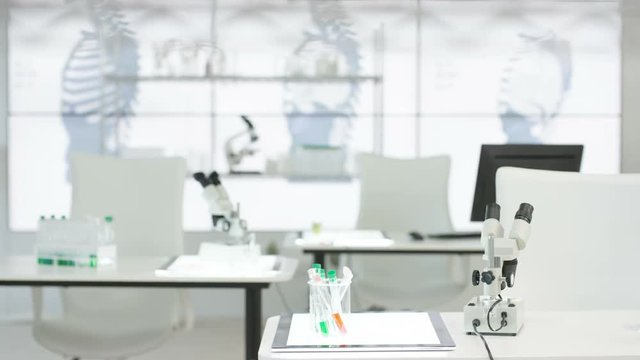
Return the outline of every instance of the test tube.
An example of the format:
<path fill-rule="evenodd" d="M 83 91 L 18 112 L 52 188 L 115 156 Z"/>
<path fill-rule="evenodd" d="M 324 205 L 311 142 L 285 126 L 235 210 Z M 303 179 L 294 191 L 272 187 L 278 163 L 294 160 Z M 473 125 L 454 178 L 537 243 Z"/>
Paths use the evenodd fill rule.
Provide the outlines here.
<path fill-rule="evenodd" d="M 343 333 L 346 333 L 346 328 L 343 321 L 342 317 L 341 296 L 340 285 L 338 282 L 337 275 L 335 270 L 331 270 L 328 272 L 329 284 L 330 296 L 331 316 L 333 323 L 338 330 Z"/>

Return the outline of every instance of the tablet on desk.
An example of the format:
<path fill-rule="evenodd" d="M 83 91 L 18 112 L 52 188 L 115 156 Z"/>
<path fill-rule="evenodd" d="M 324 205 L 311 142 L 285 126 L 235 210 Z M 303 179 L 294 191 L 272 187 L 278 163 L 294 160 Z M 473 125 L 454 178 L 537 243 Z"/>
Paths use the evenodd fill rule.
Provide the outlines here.
<path fill-rule="evenodd" d="M 356 313 L 343 315 L 348 334 L 337 334 L 325 336 L 314 332 L 309 314 L 295 314 L 291 317 L 281 317 L 272 347 L 272 352 L 358 352 L 381 351 L 432 351 L 455 350 L 455 345 L 439 313 L 433 312 L 385 312 L 381 313 Z"/>

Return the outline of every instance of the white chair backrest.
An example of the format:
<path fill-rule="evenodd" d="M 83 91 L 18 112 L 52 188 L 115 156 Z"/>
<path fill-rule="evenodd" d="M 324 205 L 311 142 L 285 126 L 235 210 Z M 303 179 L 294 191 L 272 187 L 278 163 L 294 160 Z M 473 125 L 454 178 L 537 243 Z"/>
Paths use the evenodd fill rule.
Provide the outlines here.
<path fill-rule="evenodd" d="M 531 237 L 525 249 L 520 253 L 515 286 L 506 294 L 524 297 L 526 309 L 559 310 L 640 308 L 640 271 L 637 264 L 640 253 L 640 239 L 636 233 L 640 217 L 640 175 L 633 174 L 615 175 L 598 175 L 513 168 L 499 168 L 496 178 L 497 201 L 502 207 L 502 217 L 508 227 L 520 202 L 530 202 L 534 207 Z"/>
<path fill-rule="evenodd" d="M 102 217 L 111 214 L 114 218 L 113 224 L 119 255 L 134 256 L 138 255 L 151 256 L 165 256 L 182 254 L 183 248 L 182 210 L 183 206 L 183 192 L 186 175 L 186 161 L 181 158 L 124 159 L 84 154 L 73 154 L 71 160 L 71 169 L 73 186 L 71 216 L 76 217 L 89 215 Z"/>
<path fill-rule="evenodd" d="M 449 232 L 453 229 L 449 215 L 448 204 L 448 187 L 450 167 L 450 160 L 448 156 L 437 156 L 428 158 L 408 159 L 395 159 L 369 154 L 361 154 L 356 158 L 361 182 L 360 210 L 357 224 L 358 228 L 377 229 L 402 232 L 415 231 L 436 233 L 441 232 Z"/>
<path fill-rule="evenodd" d="M 357 227 L 361 229 L 376 229 L 408 235 L 409 230 L 427 233 L 446 232 L 453 231 L 448 209 L 448 185 L 450 166 L 449 156 L 440 156 L 416 159 L 393 159 L 375 155 L 361 154 L 357 158 L 361 186 L 360 197 L 360 209 Z M 353 256 L 353 266 L 358 276 L 355 284 L 361 304 L 367 302 L 393 309 L 426 309 L 441 301 L 434 293 L 444 293 L 444 287 L 451 285 L 450 268 L 450 260 L 448 256 L 400 255 L 368 255 L 360 257 Z"/>
<path fill-rule="evenodd" d="M 186 175 L 186 162 L 180 158 L 132 159 L 127 160 L 93 155 L 73 154 L 72 159 L 72 217 L 113 215 L 118 257 L 129 256 L 167 256 L 178 255 L 183 252 L 183 231 L 182 226 L 183 192 Z M 172 289 L 72 288 L 66 288 L 61 293 L 65 319 L 71 330 L 78 332 L 87 331 L 99 338 L 103 337 L 108 339 L 114 334 L 129 334 L 133 337 L 147 333 L 159 342 L 171 333 L 179 320 L 182 307 L 180 291 Z"/>

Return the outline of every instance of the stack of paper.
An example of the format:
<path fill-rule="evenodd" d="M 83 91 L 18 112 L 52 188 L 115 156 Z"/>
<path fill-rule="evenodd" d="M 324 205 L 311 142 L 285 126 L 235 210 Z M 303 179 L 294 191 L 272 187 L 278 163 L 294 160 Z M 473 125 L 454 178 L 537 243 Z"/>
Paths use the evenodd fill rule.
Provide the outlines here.
<path fill-rule="evenodd" d="M 353 230 L 351 231 L 323 231 L 319 233 L 315 233 L 308 231 L 303 233 L 302 237 L 296 240 L 295 244 L 301 246 L 310 245 L 329 245 L 341 247 L 383 247 L 393 245 L 393 240 L 387 238 L 381 231 L 375 230 Z"/>
<path fill-rule="evenodd" d="M 176 277 L 218 277 L 225 276 L 248 277 L 246 276 L 255 277 L 270 276 L 277 271 L 276 269 L 277 256 L 262 256 L 258 257 L 257 261 L 252 263 L 244 262 L 224 261 L 203 257 L 196 255 L 183 255 L 176 258 L 174 261 L 164 268 L 158 269 L 154 272 L 159 276 Z"/>

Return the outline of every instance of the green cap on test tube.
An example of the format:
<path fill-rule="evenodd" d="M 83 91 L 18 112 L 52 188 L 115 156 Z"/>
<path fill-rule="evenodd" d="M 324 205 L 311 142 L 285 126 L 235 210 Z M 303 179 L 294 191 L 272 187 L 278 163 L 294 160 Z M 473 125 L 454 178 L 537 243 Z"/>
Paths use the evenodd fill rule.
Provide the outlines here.
<path fill-rule="evenodd" d="M 336 270 L 329 270 L 328 272 L 328 276 L 329 280 L 335 280 L 336 278 Z"/>
<path fill-rule="evenodd" d="M 313 263 L 312 266 L 313 269 L 318 269 L 318 270 L 322 268 L 321 264 L 317 263 Z"/>
<path fill-rule="evenodd" d="M 324 335 L 328 335 L 329 331 L 327 322 L 325 321 L 321 321 L 319 324 L 321 332 Z"/>

